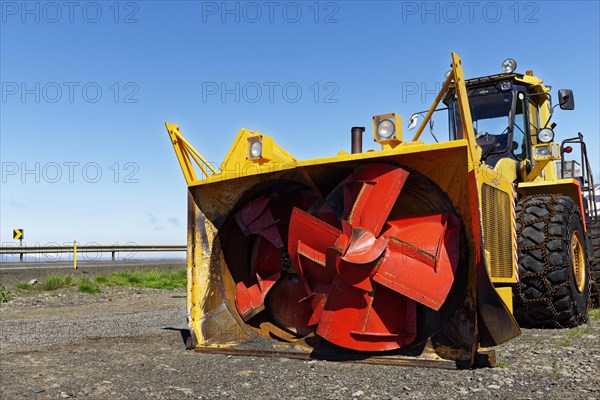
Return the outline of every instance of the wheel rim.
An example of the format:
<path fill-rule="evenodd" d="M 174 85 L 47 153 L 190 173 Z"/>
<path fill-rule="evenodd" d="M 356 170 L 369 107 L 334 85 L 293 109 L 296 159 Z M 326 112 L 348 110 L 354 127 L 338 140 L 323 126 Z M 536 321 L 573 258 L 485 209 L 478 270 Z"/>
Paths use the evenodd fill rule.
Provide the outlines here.
<path fill-rule="evenodd" d="M 585 264 L 584 253 L 580 235 L 578 231 L 575 231 L 571 239 L 571 255 L 573 274 L 575 278 L 575 282 L 577 289 L 580 293 L 583 292 L 585 283 Z"/>

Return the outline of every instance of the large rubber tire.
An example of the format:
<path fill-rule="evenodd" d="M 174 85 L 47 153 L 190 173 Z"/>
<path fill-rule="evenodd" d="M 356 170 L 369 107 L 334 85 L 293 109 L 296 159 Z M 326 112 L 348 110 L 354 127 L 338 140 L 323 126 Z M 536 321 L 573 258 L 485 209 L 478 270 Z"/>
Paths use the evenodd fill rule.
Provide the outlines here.
<path fill-rule="evenodd" d="M 588 225 L 588 239 L 591 244 L 591 253 L 589 259 L 590 268 L 592 280 L 591 285 L 591 294 L 593 306 L 598 307 L 600 306 L 600 221 L 598 221 Z"/>
<path fill-rule="evenodd" d="M 520 325 L 526 327 L 563 328 L 574 327 L 587 322 L 587 311 L 590 300 L 590 277 L 585 248 L 583 227 L 579 209 L 569 197 L 555 195 L 524 197 L 516 206 L 517 220 L 519 283 L 515 292 L 515 316 Z M 581 246 L 579 254 L 584 254 L 583 271 L 580 262 L 574 265 L 579 265 L 579 289 L 576 283 L 573 260 L 572 242 L 574 235 L 578 236 Z"/>

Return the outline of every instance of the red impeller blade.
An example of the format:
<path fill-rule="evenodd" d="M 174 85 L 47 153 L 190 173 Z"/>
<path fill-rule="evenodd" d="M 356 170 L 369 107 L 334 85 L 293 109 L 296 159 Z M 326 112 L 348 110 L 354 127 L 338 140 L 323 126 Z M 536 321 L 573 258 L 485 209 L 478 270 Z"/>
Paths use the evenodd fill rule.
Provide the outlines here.
<path fill-rule="evenodd" d="M 376 270 L 378 260 L 384 252 L 389 241 L 387 238 L 375 238 L 370 232 L 360 228 L 354 228 L 349 239 L 345 233 L 336 242 L 336 247 L 329 250 L 333 252 L 328 258 L 331 264 L 335 265 L 335 269 L 338 275 L 348 283 L 353 286 L 368 292 L 373 290 L 371 279 Z M 341 243 L 347 245 L 342 248 Z"/>
<path fill-rule="evenodd" d="M 286 275 L 277 282 L 271 291 L 267 303 L 270 315 L 279 326 L 291 332 L 301 335 L 306 335 L 312 331 L 314 326 L 319 322 L 325 299 L 325 293 L 312 293 L 304 281 L 298 275 Z"/>
<path fill-rule="evenodd" d="M 378 237 L 396 201 L 409 174 L 404 169 L 387 164 L 368 164 L 346 179 L 344 187 L 344 203 L 346 211 L 351 203 L 352 205 L 351 211 L 347 215 L 347 221 L 355 228 L 360 227 L 371 232 L 374 236 Z M 358 192 L 356 192 L 358 183 Z"/>
<path fill-rule="evenodd" d="M 334 270 L 331 267 L 327 269 L 326 258 L 326 250 L 333 245 L 342 232 L 328 224 L 309 214 L 294 207 L 290 221 L 288 237 L 288 252 L 294 268 L 305 280 L 314 291 L 318 290 L 318 286 L 325 284 L 327 287 L 332 282 Z"/>
<path fill-rule="evenodd" d="M 236 284 L 236 306 L 242 318 L 247 321 L 264 309 L 266 296 L 281 276 L 282 263 L 287 237 L 287 232 L 283 227 L 282 216 L 288 215 L 294 205 L 307 207 L 318 198 L 310 193 L 300 196 L 294 193 L 282 195 L 278 193 L 273 193 L 268 196 L 260 196 L 246 204 L 235 215 L 235 219 L 242 232 L 246 235 L 252 234 L 258 236 L 253 245 L 250 263 L 250 277 Z M 328 210 L 321 211 L 327 215 Z"/>
<path fill-rule="evenodd" d="M 317 334 L 336 345 L 346 348 L 363 351 L 381 351 L 398 349 L 411 343 L 416 336 L 416 303 L 409 299 L 383 286 L 376 285 L 372 292 L 366 292 L 347 283 L 338 276 L 336 276 L 325 304 L 317 330 Z"/>
<path fill-rule="evenodd" d="M 374 281 L 429 307 L 437 311 L 444 302 L 452 285 L 459 258 L 460 230 L 461 224 L 456 216 L 449 214 L 438 214 L 426 216 L 406 218 L 389 222 L 390 228 L 383 234 L 390 239 L 386 254 L 373 278 Z"/>

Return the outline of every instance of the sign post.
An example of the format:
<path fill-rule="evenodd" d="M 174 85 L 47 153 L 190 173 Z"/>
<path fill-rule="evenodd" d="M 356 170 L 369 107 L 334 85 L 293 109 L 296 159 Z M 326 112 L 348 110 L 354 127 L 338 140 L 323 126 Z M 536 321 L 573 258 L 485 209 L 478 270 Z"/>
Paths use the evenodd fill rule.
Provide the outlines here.
<path fill-rule="evenodd" d="M 20 228 L 14 228 L 13 231 L 13 239 L 16 240 L 18 239 L 20 242 L 20 247 L 22 247 L 22 241 L 24 238 L 24 229 Z M 20 261 L 23 262 L 23 253 L 20 253 Z"/>

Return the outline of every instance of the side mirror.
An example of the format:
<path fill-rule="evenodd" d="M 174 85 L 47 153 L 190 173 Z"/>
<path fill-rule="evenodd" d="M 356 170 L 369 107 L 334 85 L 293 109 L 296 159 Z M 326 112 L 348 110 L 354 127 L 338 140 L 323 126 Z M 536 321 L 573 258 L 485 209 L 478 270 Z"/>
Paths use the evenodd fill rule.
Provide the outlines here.
<path fill-rule="evenodd" d="M 569 89 L 560 89 L 558 92 L 558 99 L 560 108 L 564 110 L 574 110 L 575 106 L 574 102 L 573 91 Z"/>
<path fill-rule="evenodd" d="M 409 124 L 407 128 L 407 130 L 411 130 L 415 128 L 417 124 L 418 120 L 418 114 L 412 114 L 409 119 Z"/>

